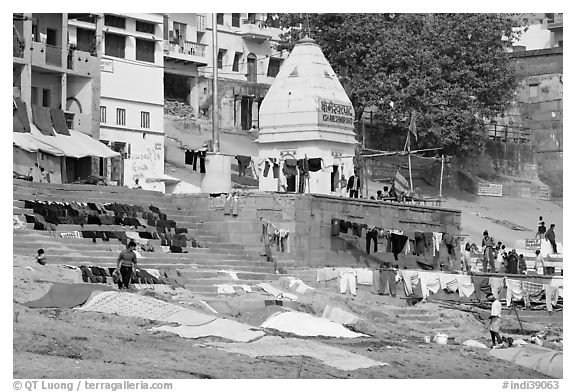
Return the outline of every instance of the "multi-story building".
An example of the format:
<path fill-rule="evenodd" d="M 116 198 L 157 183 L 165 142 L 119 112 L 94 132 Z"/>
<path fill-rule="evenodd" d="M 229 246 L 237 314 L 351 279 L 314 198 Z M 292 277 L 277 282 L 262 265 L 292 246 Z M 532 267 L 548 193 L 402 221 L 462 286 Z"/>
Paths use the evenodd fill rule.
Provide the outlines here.
<path fill-rule="evenodd" d="M 103 14 L 102 36 L 101 85 L 101 94 L 99 111 L 100 127 L 100 139 L 122 155 L 112 160 L 109 168 L 110 180 L 118 184 L 132 187 L 138 185 L 145 189 L 164 190 L 164 186 L 161 180 L 164 175 L 164 95 L 163 87 L 164 69 L 164 18 L 162 14 Z"/>
<path fill-rule="evenodd" d="M 99 137 L 99 126 L 97 114 L 100 106 L 100 55 L 96 37 L 102 21 L 98 14 L 36 13 L 14 13 L 13 18 L 13 95 L 15 99 L 21 100 L 26 108 L 29 126 L 35 127 L 35 122 L 47 120 L 34 117 L 33 112 L 37 114 L 46 109 L 63 110 L 68 128 L 91 136 L 97 141 Z M 89 156 L 78 159 L 68 156 L 65 151 L 59 151 L 64 155 L 56 156 L 42 153 L 38 162 L 34 162 L 34 156 L 21 150 L 15 150 L 14 162 L 15 170 L 25 175 L 29 168 L 41 166 L 51 173 L 52 182 L 72 182 L 90 175 L 106 175 L 105 159 Z M 52 126 L 48 110 L 48 128 Z M 83 28 L 88 23 L 92 28 Z M 84 138 L 84 143 L 91 140 Z"/>
<path fill-rule="evenodd" d="M 216 18 L 218 31 L 217 38 L 218 51 L 217 64 L 213 64 L 212 51 L 212 14 L 205 14 L 206 33 L 199 37 L 199 42 L 206 44 L 209 55 L 206 57 L 207 65 L 199 68 L 198 106 L 201 115 L 211 116 L 211 104 L 212 90 L 211 83 L 214 67 L 218 69 L 220 113 L 219 123 L 222 130 L 231 131 L 248 130 L 253 126 L 258 127 L 259 107 L 270 85 L 279 71 L 286 54 L 275 50 L 275 43 L 279 41 L 280 30 L 276 14 L 262 13 L 219 13 Z"/>
<path fill-rule="evenodd" d="M 539 178 L 550 187 L 554 197 L 561 197 L 563 193 L 563 85 L 563 14 L 559 13 L 533 15 L 538 22 L 530 25 L 527 31 L 513 47 L 513 51 L 509 56 L 516 62 L 518 75 L 521 79 L 521 84 L 516 96 L 516 107 L 507 118 L 514 124 L 528 130 L 533 151 L 536 168 Z"/>

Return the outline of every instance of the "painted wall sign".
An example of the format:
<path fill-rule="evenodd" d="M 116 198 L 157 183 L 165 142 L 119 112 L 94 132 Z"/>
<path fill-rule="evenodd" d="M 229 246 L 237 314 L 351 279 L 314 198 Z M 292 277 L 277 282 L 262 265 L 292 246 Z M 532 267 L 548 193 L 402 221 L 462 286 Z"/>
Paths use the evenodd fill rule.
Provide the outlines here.
<path fill-rule="evenodd" d="M 113 73 L 114 71 L 114 61 L 110 59 L 101 59 L 100 70 L 103 72 L 108 72 Z"/>
<path fill-rule="evenodd" d="M 503 194 L 502 190 L 503 188 L 502 184 L 486 183 L 479 183 L 478 186 L 478 195 L 487 196 L 496 196 L 501 197 Z"/>
<path fill-rule="evenodd" d="M 354 111 L 352 106 L 350 105 L 343 104 L 324 99 L 319 99 L 318 106 L 319 104 L 319 123 L 324 125 L 333 126 L 337 126 L 354 127 Z"/>

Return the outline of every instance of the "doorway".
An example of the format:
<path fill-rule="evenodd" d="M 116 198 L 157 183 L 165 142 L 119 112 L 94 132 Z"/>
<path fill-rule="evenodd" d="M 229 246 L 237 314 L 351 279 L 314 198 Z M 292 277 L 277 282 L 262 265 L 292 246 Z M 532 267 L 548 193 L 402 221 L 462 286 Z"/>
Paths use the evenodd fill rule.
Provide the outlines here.
<path fill-rule="evenodd" d="M 250 53 L 247 57 L 247 81 L 256 83 L 257 81 L 257 64 L 256 60 L 257 60 L 256 56 L 252 53 Z"/>
<path fill-rule="evenodd" d="M 243 96 L 241 100 L 241 130 L 249 130 L 252 124 L 252 112 L 253 100 L 251 97 Z"/>

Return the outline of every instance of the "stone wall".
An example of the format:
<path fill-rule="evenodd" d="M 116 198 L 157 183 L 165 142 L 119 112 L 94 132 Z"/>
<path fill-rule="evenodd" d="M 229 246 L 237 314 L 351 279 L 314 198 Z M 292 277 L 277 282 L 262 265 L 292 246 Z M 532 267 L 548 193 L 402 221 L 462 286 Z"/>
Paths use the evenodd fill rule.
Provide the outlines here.
<path fill-rule="evenodd" d="M 362 200 L 354 200 L 321 195 L 266 193 L 252 192 L 240 196 L 240 209 L 238 217 L 223 214 L 223 204 L 216 198 L 209 199 L 204 195 L 195 195 L 178 199 L 177 204 L 184 209 L 192 208 L 202 215 L 202 228 L 211 230 L 223 240 L 250 245 L 260 245 L 261 228 L 259 218 L 261 217 L 273 223 L 277 228 L 289 231 L 290 252 L 284 253 L 274 251 L 274 257 L 280 264 L 284 261 L 293 261 L 300 266 L 372 266 L 384 263 L 405 266 L 416 266 L 417 260 L 433 264 L 434 258 L 401 254 L 398 261 L 394 261 L 393 255 L 382 251 L 381 245 L 378 253 L 367 255 L 365 251 L 365 237 L 358 238 L 349 234 L 331 235 L 331 222 L 334 218 L 386 228 L 403 230 L 409 232 L 414 230 L 444 232 L 455 234 L 460 233 L 461 221 L 461 212 L 456 210 Z M 446 259 L 446 251 L 443 246 L 440 255 L 441 262 Z"/>

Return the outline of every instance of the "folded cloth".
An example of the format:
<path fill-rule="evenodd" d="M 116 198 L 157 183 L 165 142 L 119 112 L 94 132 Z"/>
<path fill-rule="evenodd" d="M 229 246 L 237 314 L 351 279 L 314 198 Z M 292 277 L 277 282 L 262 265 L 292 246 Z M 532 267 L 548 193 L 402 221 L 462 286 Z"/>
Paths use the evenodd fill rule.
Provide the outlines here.
<path fill-rule="evenodd" d="M 333 268 L 325 268 L 317 270 L 317 282 L 329 281 L 337 278 L 338 276 L 338 270 Z"/>
<path fill-rule="evenodd" d="M 491 277 L 490 276 L 489 281 L 491 288 L 492 294 L 496 300 L 500 299 L 499 295 L 504 286 L 504 278 Z"/>
<path fill-rule="evenodd" d="M 523 294 L 522 296 L 523 291 L 522 288 L 521 281 L 518 280 L 506 279 L 505 283 L 506 283 L 507 290 L 506 297 L 507 306 L 510 306 L 512 299 L 517 300 L 522 300 L 523 298 Z"/>
<path fill-rule="evenodd" d="M 530 296 L 539 294 L 544 288 L 543 284 L 526 281 L 522 281 L 522 289 Z"/>
<path fill-rule="evenodd" d="M 472 295 L 475 291 L 475 287 L 470 275 L 457 275 L 458 289 L 460 297 L 468 297 Z"/>
<path fill-rule="evenodd" d="M 170 246 L 161 246 L 161 248 L 162 252 L 167 253 L 171 252 L 170 251 Z"/>
<path fill-rule="evenodd" d="M 357 278 L 357 284 L 366 285 L 373 285 L 373 271 L 368 269 L 362 268 L 364 269 L 355 269 Z"/>
<path fill-rule="evenodd" d="M 300 279 L 289 277 L 290 280 L 289 285 L 290 289 L 295 287 L 296 292 L 300 294 L 304 294 L 305 292 L 309 290 L 313 290 L 313 288 L 307 285 Z"/>
<path fill-rule="evenodd" d="M 439 273 L 438 276 L 439 276 L 441 289 L 444 289 L 450 292 L 455 292 L 458 290 L 458 286 L 457 275 L 444 273 Z"/>
<path fill-rule="evenodd" d="M 219 284 L 221 285 L 216 285 L 218 289 L 217 290 L 218 293 L 221 294 L 223 293 L 226 294 L 230 293 L 233 294 L 235 293 L 234 287 L 232 285 L 226 284 Z"/>

